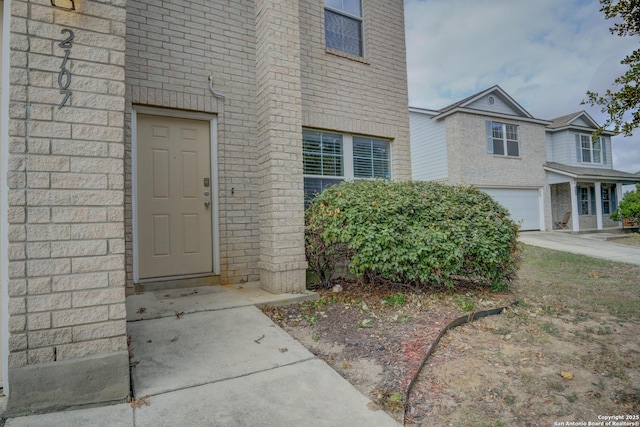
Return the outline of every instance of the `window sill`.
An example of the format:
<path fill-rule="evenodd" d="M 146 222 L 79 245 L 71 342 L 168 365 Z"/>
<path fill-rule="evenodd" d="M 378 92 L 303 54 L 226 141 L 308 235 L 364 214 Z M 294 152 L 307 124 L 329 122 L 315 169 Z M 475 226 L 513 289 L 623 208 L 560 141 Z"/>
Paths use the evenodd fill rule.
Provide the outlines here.
<path fill-rule="evenodd" d="M 494 158 L 507 159 L 514 160 L 518 160 L 522 161 L 522 157 L 518 156 L 514 156 L 500 155 L 493 154 L 492 157 Z"/>
<path fill-rule="evenodd" d="M 330 48 L 325 48 L 325 52 L 328 54 L 335 56 L 344 58 L 357 62 L 368 65 L 370 65 L 370 62 L 368 61 L 363 57 L 343 52 L 342 51 Z"/>

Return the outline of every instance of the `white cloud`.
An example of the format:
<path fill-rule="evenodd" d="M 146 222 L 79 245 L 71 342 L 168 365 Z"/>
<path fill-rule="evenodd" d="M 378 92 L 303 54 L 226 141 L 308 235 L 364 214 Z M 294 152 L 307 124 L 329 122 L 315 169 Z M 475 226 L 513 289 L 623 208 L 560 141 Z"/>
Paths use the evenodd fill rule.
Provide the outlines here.
<path fill-rule="evenodd" d="M 472 1 L 450 0 L 405 0 L 405 15 L 407 38 L 407 57 L 410 106 L 438 109 L 492 86 L 498 84 L 535 117 L 549 119 L 585 109 L 598 121 L 603 122 L 604 118 L 599 109 L 580 104 L 588 90 L 605 91 L 624 70 L 619 61 L 638 46 L 638 38 L 623 38 L 610 34 L 611 21 L 605 20 L 597 0 L 476 0 Z M 615 168 L 635 172 L 640 169 L 640 139 L 615 137 L 614 142 Z"/>

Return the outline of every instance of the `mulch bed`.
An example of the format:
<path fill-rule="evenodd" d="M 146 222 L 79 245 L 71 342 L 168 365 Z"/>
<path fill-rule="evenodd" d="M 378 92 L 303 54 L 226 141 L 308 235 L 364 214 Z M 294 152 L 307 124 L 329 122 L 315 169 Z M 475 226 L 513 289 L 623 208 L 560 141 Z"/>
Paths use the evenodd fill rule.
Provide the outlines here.
<path fill-rule="evenodd" d="M 302 342 L 315 354 L 326 361 L 338 372 L 357 386 L 350 369 L 350 361 L 368 359 L 382 367 L 382 375 L 375 378 L 375 384 L 365 381 L 359 388 L 380 407 L 401 418 L 405 390 L 419 367 L 425 355 L 443 328 L 456 318 L 469 313 L 461 309 L 469 309 L 460 293 L 456 294 L 444 292 L 428 294 L 384 286 L 374 286 L 342 281 L 339 291 L 316 289 L 320 296 L 320 301 L 281 307 L 264 308 L 265 313 L 280 326 Z M 512 294 L 497 294 L 485 291 L 472 291 L 475 301 L 483 301 L 483 307 L 472 307 L 477 310 L 508 305 L 514 299 Z M 429 409 L 424 403 L 422 387 L 416 387 L 410 397 L 407 409 L 408 423 L 413 419 L 421 419 Z M 326 347 L 338 345 L 340 349 L 339 354 L 326 352 Z M 300 338 L 305 334 L 312 337 L 311 341 Z"/>

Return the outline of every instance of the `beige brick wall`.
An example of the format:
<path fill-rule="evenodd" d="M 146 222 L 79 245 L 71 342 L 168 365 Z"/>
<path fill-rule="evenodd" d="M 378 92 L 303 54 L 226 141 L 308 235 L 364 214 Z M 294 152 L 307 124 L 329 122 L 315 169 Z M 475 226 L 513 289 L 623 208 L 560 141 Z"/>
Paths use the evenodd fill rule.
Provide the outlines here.
<path fill-rule="evenodd" d="M 363 0 L 364 58 L 357 58 L 326 50 L 324 40 L 324 1 L 301 0 L 300 4 L 301 38 L 304 55 L 301 55 L 303 103 L 303 126 L 385 138 L 392 140 L 392 169 L 393 179 L 411 179 L 409 132 L 408 97 L 406 75 L 406 50 L 404 34 L 403 1 Z"/>
<path fill-rule="evenodd" d="M 259 280 L 260 269 L 283 272 L 283 280 L 295 280 L 286 271 L 299 271 L 304 264 L 302 230 L 301 131 L 304 126 L 392 139 L 393 178 L 411 179 L 403 11 L 402 1 L 367 0 L 363 2 L 366 52 L 364 60 L 329 53 L 324 46 L 324 2 L 275 0 L 266 8 L 253 1 L 221 2 L 128 0 L 126 65 L 127 109 L 141 105 L 217 114 L 221 279 L 223 283 Z M 127 114 L 125 129 L 125 219 L 127 284 L 133 282 L 133 248 L 131 196 L 131 133 Z M 289 35 L 298 35 L 299 41 L 288 41 L 283 64 L 258 56 L 256 40 L 266 43 L 263 50 L 278 46 Z M 207 77 L 213 74 L 215 87 L 227 97 L 220 101 L 210 92 Z M 280 19 L 278 25 L 269 27 L 263 19 Z M 282 15 L 264 17 L 262 11 Z"/>
<path fill-rule="evenodd" d="M 259 255 L 258 188 L 257 162 L 255 48 L 255 13 L 252 1 L 217 2 L 128 0 L 127 5 L 127 48 L 126 52 L 127 108 L 130 112 L 131 105 L 143 105 L 218 114 L 218 159 L 221 279 L 223 283 L 259 280 L 257 266 Z M 133 284 L 133 246 L 131 198 L 131 147 L 130 116 L 127 116 L 125 156 L 127 283 Z M 215 88 L 227 97 L 223 100 L 214 97 L 209 88 L 208 75 L 213 75 Z"/>
<path fill-rule="evenodd" d="M 554 228 L 556 223 L 562 220 L 565 212 L 572 212 L 571 199 L 571 195 L 570 184 L 568 183 L 555 184 L 550 186 L 551 190 L 551 194 L 552 212 Z M 567 225 L 568 229 L 572 229 L 572 222 L 571 219 Z M 572 215 L 576 214 L 574 211 Z"/>
<path fill-rule="evenodd" d="M 124 291 L 124 260 L 123 187 L 124 54 L 125 10 L 121 0 L 80 2 L 77 13 L 55 9 L 48 2 L 11 0 L 11 36 L 9 159 L 9 366 L 13 368 L 126 350 Z M 72 95 L 63 107 L 57 107 L 62 100 L 58 78 L 66 51 L 58 45 L 67 35 L 60 32 L 70 28 L 74 34 L 65 68 L 70 71 Z"/>
<path fill-rule="evenodd" d="M 542 166 L 546 160 L 546 155 L 544 125 L 523 122 L 516 120 L 497 119 L 464 113 L 457 113 L 446 118 L 446 130 L 448 146 L 448 157 L 450 184 L 472 184 L 476 186 L 533 187 L 540 188 L 546 186 L 546 177 Z M 485 120 L 492 120 L 502 123 L 519 125 L 519 141 L 520 157 L 512 157 L 488 154 L 486 146 Z"/>
<path fill-rule="evenodd" d="M 260 253 L 261 287 L 274 292 L 304 291 L 306 265 L 304 246 L 304 223 L 302 157 L 302 106 L 300 50 L 300 30 L 297 0 L 256 0 L 256 64 L 258 128 L 258 166 L 260 199 Z"/>

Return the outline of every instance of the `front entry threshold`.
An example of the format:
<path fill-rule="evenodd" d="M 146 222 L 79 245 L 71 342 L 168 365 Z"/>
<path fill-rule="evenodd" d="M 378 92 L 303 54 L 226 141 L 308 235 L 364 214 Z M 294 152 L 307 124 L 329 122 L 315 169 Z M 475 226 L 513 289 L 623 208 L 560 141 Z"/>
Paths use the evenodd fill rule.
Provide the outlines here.
<path fill-rule="evenodd" d="M 283 293 L 275 294 L 261 289 L 259 281 L 239 284 L 207 286 L 177 289 L 148 291 L 141 294 L 131 295 L 126 298 L 127 316 L 127 321 L 136 321 L 183 315 L 193 313 L 226 309 L 254 305 L 259 307 L 292 304 L 308 300 L 317 300 L 319 295 L 314 292 L 306 291 L 298 293 Z"/>
<path fill-rule="evenodd" d="M 220 285 L 220 276 L 208 274 L 206 275 L 183 277 L 172 277 L 152 279 L 144 279 L 134 285 L 134 290 L 136 294 L 147 292 L 175 289 L 180 289 L 216 285 Z"/>

